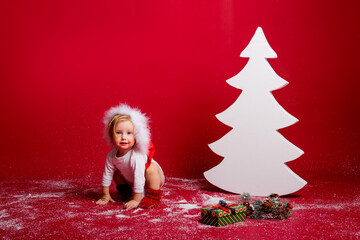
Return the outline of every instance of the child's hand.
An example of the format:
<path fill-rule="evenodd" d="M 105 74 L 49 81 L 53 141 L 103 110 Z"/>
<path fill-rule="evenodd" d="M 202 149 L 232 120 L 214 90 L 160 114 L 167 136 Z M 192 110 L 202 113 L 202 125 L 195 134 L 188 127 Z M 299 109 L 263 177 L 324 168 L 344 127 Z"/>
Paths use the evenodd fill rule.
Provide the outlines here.
<path fill-rule="evenodd" d="M 135 200 L 130 200 L 130 201 L 124 204 L 124 208 L 127 210 L 133 209 L 138 207 L 139 206 L 139 202 Z"/>
<path fill-rule="evenodd" d="M 96 204 L 103 205 L 107 204 L 109 202 L 113 203 L 115 202 L 110 195 L 103 195 L 102 198 L 97 201 Z"/>

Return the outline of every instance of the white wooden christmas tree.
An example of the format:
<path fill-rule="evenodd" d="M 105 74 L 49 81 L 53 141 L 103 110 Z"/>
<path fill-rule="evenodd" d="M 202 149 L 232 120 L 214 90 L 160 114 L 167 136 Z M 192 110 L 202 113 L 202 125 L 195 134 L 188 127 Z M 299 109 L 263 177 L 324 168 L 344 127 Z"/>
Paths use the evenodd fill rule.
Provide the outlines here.
<path fill-rule="evenodd" d="M 277 130 L 291 125 L 299 121 L 283 109 L 275 99 L 271 92 L 285 86 L 288 82 L 277 75 L 266 59 L 278 57 L 268 43 L 262 29 L 258 27 L 248 46 L 243 50 L 240 56 L 250 59 L 245 67 L 236 75 L 226 81 L 233 87 L 243 90 L 238 99 L 227 109 L 216 116 L 221 122 L 231 127 L 233 129 L 220 139 L 209 145 L 214 152 L 224 158 L 220 164 L 204 173 L 205 178 L 214 185 L 227 191 L 240 194 L 247 192 L 255 196 L 267 196 L 272 193 L 283 195 L 293 193 L 305 186 L 306 182 L 291 170 L 285 163 L 295 159 L 302 155 L 303 151 L 284 138 Z"/>

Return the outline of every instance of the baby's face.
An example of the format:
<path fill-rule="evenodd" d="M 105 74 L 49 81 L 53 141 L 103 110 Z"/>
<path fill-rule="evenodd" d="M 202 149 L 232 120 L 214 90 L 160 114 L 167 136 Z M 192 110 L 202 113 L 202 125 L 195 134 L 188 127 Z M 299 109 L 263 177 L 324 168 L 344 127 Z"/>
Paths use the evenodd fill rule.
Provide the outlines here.
<path fill-rule="evenodd" d="M 126 153 L 132 149 L 135 143 L 134 128 L 134 124 L 130 121 L 121 121 L 116 124 L 114 131 L 113 141 L 114 145 L 118 148 L 118 157 L 125 155 Z"/>

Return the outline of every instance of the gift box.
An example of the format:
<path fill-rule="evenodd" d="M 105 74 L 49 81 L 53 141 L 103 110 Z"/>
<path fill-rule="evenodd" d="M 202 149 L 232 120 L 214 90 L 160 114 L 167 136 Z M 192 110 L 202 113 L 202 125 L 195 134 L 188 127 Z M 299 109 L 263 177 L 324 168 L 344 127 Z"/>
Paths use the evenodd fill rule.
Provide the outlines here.
<path fill-rule="evenodd" d="M 205 208 L 201 208 L 201 218 L 200 222 L 204 224 L 215 226 L 219 227 L 238 222 L 243 221 L 246 219 L 246 206 L 242 205 L 234 204 L 228 204 L 225 202 L 221 200 L 218 205 L 213 206 Z"/>

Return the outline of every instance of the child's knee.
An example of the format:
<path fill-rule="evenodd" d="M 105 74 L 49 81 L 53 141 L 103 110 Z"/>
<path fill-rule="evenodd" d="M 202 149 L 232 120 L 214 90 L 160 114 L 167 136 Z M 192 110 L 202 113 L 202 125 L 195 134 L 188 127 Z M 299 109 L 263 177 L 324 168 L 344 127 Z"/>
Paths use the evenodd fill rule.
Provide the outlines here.
<path fill-rule="evenodd" d="M 147 178 L 152 177 L 158 174 L 158 172 L 157 165 L 153 163 L 151 163 L 149 167 L 147 169 L 145 173 L 145 177 Z"/>
<path fill-rule="evenodd" d="M 146 171 L 145 175 L 146 183 L 147 187 L 154 188 L 152 189 L 157 189 L 161 187 L 164 183 L 164 175 L 161 169 L 157 164 L 153 163 L 151 163 L 151 164 L 149 167 Z"/>

